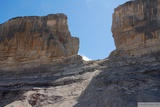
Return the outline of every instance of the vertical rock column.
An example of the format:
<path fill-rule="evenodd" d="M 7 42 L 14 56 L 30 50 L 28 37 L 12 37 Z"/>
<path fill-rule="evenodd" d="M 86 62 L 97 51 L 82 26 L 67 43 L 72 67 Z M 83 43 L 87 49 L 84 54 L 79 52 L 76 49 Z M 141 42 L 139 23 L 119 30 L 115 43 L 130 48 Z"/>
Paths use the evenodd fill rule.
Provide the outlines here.
<path fill-rule="evenodd" d="M 112 26 L 112 30 L 114 41 L 115 41 L 116 49 L 113 53 L 116 54 L 130 56 L 140 56 L 146 54 L 152 53 L 160 51 L 160 5 L 160 0 L 133 0 L 135 1 L 130 1 L 125 3 L 125 4 L 119 6 L 114 10 Z"/>

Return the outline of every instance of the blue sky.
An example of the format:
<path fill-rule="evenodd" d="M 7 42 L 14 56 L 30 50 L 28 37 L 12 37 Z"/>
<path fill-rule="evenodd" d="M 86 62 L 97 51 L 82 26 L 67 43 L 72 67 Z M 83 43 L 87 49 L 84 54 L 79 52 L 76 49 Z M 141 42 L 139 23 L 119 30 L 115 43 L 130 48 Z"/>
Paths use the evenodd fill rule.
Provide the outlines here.
<path fill-rule="evenodd" d="M 114 41 L 113 40 L 111 30 L 112 18 L 112 14 L 117 6 L 124 3 L 129 0 L 1 0 L 0 5 L 0 23 L 2 23 L 14 17 L 21 16 L 32 16 L 34 15 L 39 16 L 43 16 L 49 14 L 59 13 L 63 13 L 67 15 L 68 17 L 68 23 L 71 34 L 73 36 L 80 38 L 80 45 L 79 54 L 85 55 L 91 59 L 102 59 L 107 57 L 111 51 L 115 49 Z"/>

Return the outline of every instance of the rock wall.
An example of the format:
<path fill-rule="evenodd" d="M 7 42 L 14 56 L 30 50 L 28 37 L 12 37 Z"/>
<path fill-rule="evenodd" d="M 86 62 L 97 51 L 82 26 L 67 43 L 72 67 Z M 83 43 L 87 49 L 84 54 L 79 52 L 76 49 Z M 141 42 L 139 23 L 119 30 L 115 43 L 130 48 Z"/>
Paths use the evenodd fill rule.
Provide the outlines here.
<path fill-rule="evenodd" d="M 0 63 L 1 65 L 6 64 L 21 62 L 33 61 L 38 60 L 38 62 L 46 62 L 59 58 L 64 57 L 68 57 L 73 55 L 77 55 L 79 47 L 79 39 L 75 37 L 71 37 L 71 35 L 68 29 L 67 20 L 67 16 L 63 14 L 51 14 L 46 16 L 40 17 L 35 16 L 25 17 L 17 17 L 10 20 L 0 25 Z"/>
<path fill-rule="evenodd" d="M 52 47 L 60 45 L 53 45 L 54 40 L 61 41 L 61 34 L 64 34 L 63 38 L 69 38 L 67 39 L 63 39 L 61 44 L 70 43 L 70 35 L 65 35 L 65 31 L 69 32 L 65 21 L 63 21 L 63 15 L 53 15 L 39 18 L 37 17 L 25 17 L 25 19 L 30 18 L 35 19 L 30 22 L 31 26 L 25 28 L 25 30 L 22 30 L 23 27 L 12 26 L 7 28 L 8 24 L 0 25 L 8 29 L 1 30 L 1 47 L 3 43 L 9 51 L 0 51 L 1 59 L 3 54 L 7 59 L 1 60 L 0 67 L 0 107 L 137 107 L 138 102 L 160 102 L 160 53 L 154 53 L 159 51 L 159 34 L 155 33 L 159 30 L 158 18 L 154 19 L 153 15 L 149 15 L 152 8 L 154 9 L 159 5 L 157 0 L 152 1 L 150 0 L 139 0 L 132 2 L 128 2 L 120 6 L 115 10 L 112 29 L 116 45 L 116 50 L 112 53 L 112 57 L 101 60 L 84 62 L 82 60 L 76 61 L 77 55 L 63 53 L 63 48 L 60 53 L 60 48 L 56 48 L 57 56 L 52 56 Z M 42 64 L 41 66 L 22 69 L 1 70 L 3 64 L 7 62 L 9 63 L 13 60 L 18 62 L 22 61 L 24 63 L 18 63 L 19 67 L 23 64 L 28 61 L 22 60 L 24 57 L 19 56 L 25 52 L 30 55 L 35 60 L 41 59 L 48 60 L 53 59 L 52 63 Z M 144 10 L 146 15 L 135 15 L 137 13 L 142 11 L 140 8 L 147 6 Z M 44 23 L 43 27 L 34 27 L 39 25 L 39 23 L 35 23 L 38 19 Z M 141 55 L 141 57 L 122 57 L 119 55 Z M 47 22 L 47 18 L 52 16 L 55 17 L 56 21 L 52 20 Z M 39 45 L 36 45 L 40 43 L 44 44 L 46 50 Z M 131 15 L 131 11 L 133 16 L 129 19 L 126 15 Z M 65 47 L 64 50 L 73 49 L 70 47 Z M 29 56 L 25 57 L 29 61 L 32 61 Z M 45 54 L 41 54 L 40 48 L 45 52 Z M 124 14 L 123 12 L 127 5 L 128 7 Z M 55 23 L 59 23 L 55 29 L 54 28 Z M 12 33 L 9 34 L 5 33 L 5 37 L 3 31 Z M 38 54 L 31 54 L 33 50 Z M 20 53 L 19 54 L 11 53 L 15 51 Z M 52 32 L 53 36 L 47 36 Z M 39 42 L 41 39 L 47 42 Z M 30 45 L 32 48 L 25 47 Z M 136 11 L 132 9 L 140 9 Z M 42 34 L 40 38 L 38 34 Z M 18 41 L 14 43 L 12 40 Z M 76 46 L 76 42 L 72 45 Z M 117 53 L 118 57 L 113 53 Z M 15 20 L 19 21 L 18 19 L 11 20 L 11 21 Z M 49 48 L 46 43 L 49 43 Z M 158 16 L 158 9 L 156 13 Z M 29 29 L 25 34 L 27 28 Z M 60 32 L 62 29 L 64 33 Z M 77 51 L 74 49 L 73 53 Z M 121 15 L 116 17 L 117 14 Z M 33 65 L 31 62 L 28 64 Z M 46 27 L 47 31 L 44 31 Z M 44 33 L 38 33 L 42 31 Z M 18 35 L 15 33 L 21 33 Z M 26 36 L 29 36 L 28 40 Z M 14 46 L 19 48 L 13 48 Z M 26 26 L 27 24 L 21 25 Z M 44 22 L 41 20 L 44 19 Z M 43 29 L 38 30 L 39 28 Z M 65 24 L 61 23 L 65 22 Z M 19 59 L 15 58 L 19 57 Z"/>
<path fill-rule="evenodd" d="M 113 52 L 115 56 L 115 54 L 130 56 L 140 56 L 146 54 L 159 52 L 160 50 L 160 4 L 160 0 L 133 0 L 135 1 L 130 1 L 125 3 L 125 4 L 119 6 L 114 10 L 112 26 L 112 31 L 116 47 L 116 51 Z"/>

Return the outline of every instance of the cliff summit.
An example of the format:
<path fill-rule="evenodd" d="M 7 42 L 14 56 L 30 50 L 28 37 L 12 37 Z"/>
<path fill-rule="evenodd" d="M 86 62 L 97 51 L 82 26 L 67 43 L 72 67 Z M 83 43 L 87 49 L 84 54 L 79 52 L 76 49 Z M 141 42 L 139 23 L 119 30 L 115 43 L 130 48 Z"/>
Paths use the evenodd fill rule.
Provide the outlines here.
<path fill-rule="evenodd" d="M 18 66 L 18 64 L 26 62 L 33 62 L 37 61 L 37 63 L 47 63 L 51 62 L 51 61 L 59 58 L 73 56 L 73 55 L 77 55 L 79 47 L 79 39 L 75 37 L 71 37 L 71 35 L 68 28 L 67 20 L 67 16 L 63 14 L 51 14 L 46 16 L 40 17 L 36 16 L 18 17 L 11 19 L 8 21 L 0 25 L 0 66 L 6 65 L 9 66 Z"/>

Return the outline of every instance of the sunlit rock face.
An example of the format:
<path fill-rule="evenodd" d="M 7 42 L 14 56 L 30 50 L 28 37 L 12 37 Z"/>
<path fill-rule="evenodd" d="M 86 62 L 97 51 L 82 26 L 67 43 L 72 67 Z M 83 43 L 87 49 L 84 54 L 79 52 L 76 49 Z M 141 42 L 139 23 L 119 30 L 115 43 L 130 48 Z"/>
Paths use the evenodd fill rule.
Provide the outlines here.
<path fill-rule="evenodd" d="M 114 10 L 112 26 L 112 31 L 116 47 L 116 51 L 112 52 L 115 54 L 130 56 L 140 56 L 146 54 L 159 52 L 160 50 L 160 0 L 133 0 L 135 1 L 131 1 L 124 3 L 126 4 L 121 5 Z"/>
<path fill-rule="evenodd" d="M 71 35 L 68 28 L 67 20 L 67 16 L 63 14 L 51 14 L 46 16 L 40 17 L 36 16 L 18 17 L 12 19 L 0 25 L 0 62 L 1 66 L 7 64 L 13 64 L 21 62 L 25 62 L 29 61 L 29 62 L 33 61 L 44 62 L 49 62 L 52 60 L 64 57 L 68 57 L 73 55 L 77 55 L 79 47 L 79 39 L 75 37 L 71 37 Z"/>
<path fill-rule="evenodd" d="M 112 31 L 115 39 L 116 49 L 108 58 L 101 60 L 83 61 L 87 59 L 83 54 L 82 57 L 77 55 L 78 45 L 78 39 L 71 37 L 67 27 L 66 16 L 62 14 L 52 15 L 45 17 L 25 17 L 25 20 L 29 20 L 29 22 L 23 24 L 19 27 L 15 24 L 11 24 L 11 22 L 17 23 L 24 18 L 17 18 L 5 23 L 6 24 L 1 25 L 1 49 L 1 58 L 6 58 L 0 60 L 0 107 L 137 107 L 139 102 L 160 102 L 160 53 L 154 53 L 159 51 L 159 36 L 158 32 L 159 28 L 158 10 L 159 2 L 156 0 L 136 0 L 133 2 L 128 2 L 115 9 L 115 13 L 113 15 L 113 22 Z M 17 69 L 1 70 L 2 68 L 6 68 L 15 65 L 19 67 L 26 65 L 28 64 L 27 68 Z M 123 57 L 124 56 L 128 56 L 132 55 L 141 57 Z M 37 65 L 42 64 L 36 67 L 30 65 Z M 6 23 L 10 23 L 11 28 Z M 7 67 L 3 66 L 8 63 Z M 13 33 L 6 33 L 11 31 Z"/>

